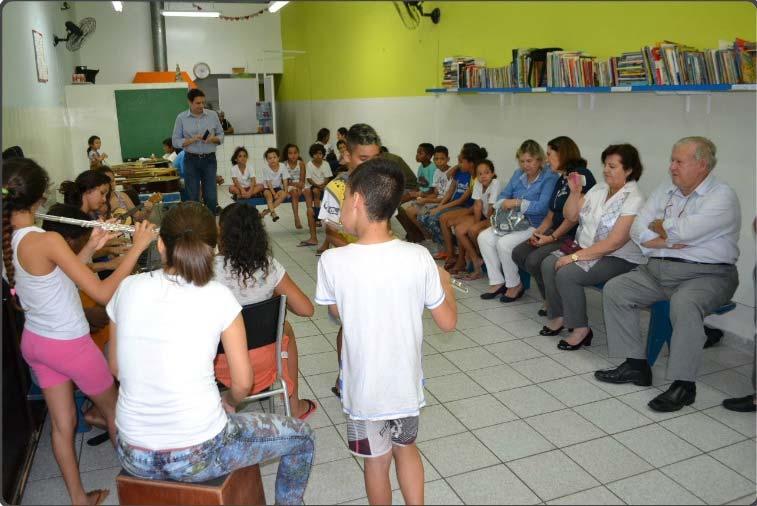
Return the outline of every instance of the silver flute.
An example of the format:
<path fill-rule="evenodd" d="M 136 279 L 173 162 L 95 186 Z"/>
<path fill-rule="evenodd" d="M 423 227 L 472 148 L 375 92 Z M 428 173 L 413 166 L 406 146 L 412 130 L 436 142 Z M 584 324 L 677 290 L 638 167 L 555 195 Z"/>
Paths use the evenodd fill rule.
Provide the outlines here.
<path fill-rule="evenodd" d="M 461 292 L 466 294 L 470 292 L 467 286 L 460 281 L 454 278 L 450 278 L 450 279 L 452 286 Z"/>
<path fill-rule="evenodd" d="M 36 213 L 35 216 L 40 219 L 63 223 L 88 228 L 101 228 L 110 232 L 116 232 L 129 234 L 133 234 L 135 230 L 134 226 L 115 223 L 111 223 L 92 220 L 83 220 L 40 213 Z M 155 232 L 159 232 L 159 228 L 155 228 Z"/>

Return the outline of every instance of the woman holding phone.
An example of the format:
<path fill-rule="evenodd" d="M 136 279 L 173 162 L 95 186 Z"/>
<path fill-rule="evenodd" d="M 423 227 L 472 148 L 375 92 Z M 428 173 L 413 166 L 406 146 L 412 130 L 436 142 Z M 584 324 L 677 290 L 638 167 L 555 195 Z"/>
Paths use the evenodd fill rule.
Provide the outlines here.
<path fill-rule="evenodd" d="M 644 198 L 637 184 L 643 170 L 638 151 L 631 144 L 609 145 L 602 153 L 604 182 L 599 183 L 586 193 L 582 195 L 581 175 L 575 172 L 568 175 L 569 196 L 563 208 L 565 219 L 580 223 L 575 240 L 577 251 L 559 256 L 555 254 L 548 255 L 541 265 L 542 275 L 546 290 L 547 315 L 550 319 L 541 332 L 542 335 L 556 335 L 566 326 L 573 329 L 569 337 L 559 341 L 558 348 L 564 350 L 576 350 L 591 344 L 593 333 L 588 324 L 584 287 L 603 283 L 616 276 L 627 272 L 647 261 L 640 249 L 630 238 L 630 230 L 636 215 L 643 204 Z"/>
<path fill-rule="evenodd" d="M 560 136 L 548 141 L 546 153 L 547 161 L 553 171 L 560 175 L 556 183 L 549 201 L 549 210 L 547 215 L 528 240 L 513 249 L 512 258 L 520 269 L 526 270 L 535 279 L 542 297 L 547 298 L 541 272 L 541 263 L 549 254 L 558 249 L 566 239 L 572 240 L 576 232 L 576 222 L 566 218 L 562 212 L 569 195 L 568 174 L 577 173 L 577 177 L 581 176 L 581 193 L 585 193 L 597 183 L 594 176 L 587 168 L 587 162 L 581 156 L 580 150 L 573 140 L 565 136 Z M 511 302 L 522 297 L 525 290 L 522 284 L 511 289 L 499 299 L 503 302 Z M 545 316 L 547 310 L 541 309 L 538 314 Z"/>

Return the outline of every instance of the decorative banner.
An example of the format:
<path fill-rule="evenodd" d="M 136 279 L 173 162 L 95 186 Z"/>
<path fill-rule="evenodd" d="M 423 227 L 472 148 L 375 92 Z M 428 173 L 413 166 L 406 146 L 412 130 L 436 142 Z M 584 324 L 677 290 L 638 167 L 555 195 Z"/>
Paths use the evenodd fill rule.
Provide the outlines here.
<path fill-rule="evenodd" d="M 32 30 L 33 36 L 33 41 L 38 82 L 48 82 L 48 68 L 45 56 L 43 40 L 43 34 L 35 30 Z"/>
<path fill-rule="evenodd" d="M 261 15 L 268 11 L 267 7 L 259 11 L 248 15 L 242 16 L 228 16 L 220 15 L 219 19 L 227 21 L 236 21 L 249 20 Z M 203 10 L 201 6 L 195 3 L 191 5 L 199 11 Z"/>

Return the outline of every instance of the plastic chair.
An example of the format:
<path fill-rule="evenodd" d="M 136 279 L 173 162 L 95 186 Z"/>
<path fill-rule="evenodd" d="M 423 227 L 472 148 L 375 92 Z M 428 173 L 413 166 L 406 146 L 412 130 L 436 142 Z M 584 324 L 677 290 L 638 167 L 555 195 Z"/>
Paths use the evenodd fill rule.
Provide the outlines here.
<path fill-rule="evenodd" d="M 257 349 L 275 343 L 276 379 L 267 391 L 245 397 L 242 402 L 247 402 L 260 399 L 269 398 L 271 412 L 273 408 L 273 397 L 280 394 L 283 396 L 286 416 L 291 416 L 287 385 L 283 377 L 282 346 L 283 335 L 286 312 L 286 296 L 282 295 L 261 302 L 244 306 L 242 312 L 246 333 L 248 350 Z M 219 341 L 218 354 L 224 354 L 223 344 Z"/>

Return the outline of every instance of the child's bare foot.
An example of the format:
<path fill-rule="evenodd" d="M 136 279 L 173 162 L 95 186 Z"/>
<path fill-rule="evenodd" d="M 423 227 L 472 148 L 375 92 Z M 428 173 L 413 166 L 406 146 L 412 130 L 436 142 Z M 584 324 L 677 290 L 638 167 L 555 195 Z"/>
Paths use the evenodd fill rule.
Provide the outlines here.
<path fill-rule="evenodd" d="M 292 413 L 293 417 L 301 420 L 305 420 L 317 410 L 317 406 L 313 400 L 307 399 L 300 399 L 298 405 L 292 407 Z"/>
<path fill-rule="evenodd" d="M 260 213 L 260 216 L 263 218 L 272 212 L 268 209 L 266 209 Z"/>

